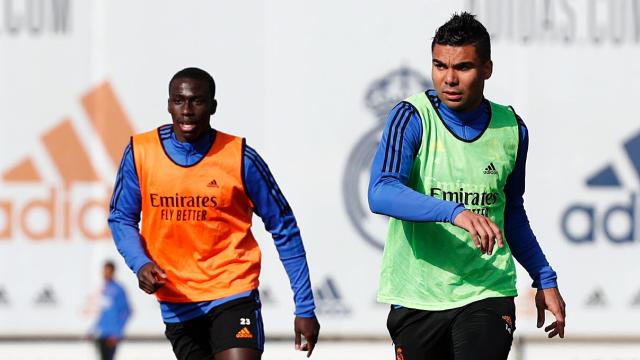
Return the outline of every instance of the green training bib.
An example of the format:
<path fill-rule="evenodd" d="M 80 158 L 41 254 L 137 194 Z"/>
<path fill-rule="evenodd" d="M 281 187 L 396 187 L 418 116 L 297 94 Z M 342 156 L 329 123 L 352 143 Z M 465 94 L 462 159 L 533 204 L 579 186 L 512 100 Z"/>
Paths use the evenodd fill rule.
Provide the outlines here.
<path fill-rule="evenodd" d="M 511 253 L 504 236 L 505 183 L 514 168 L 519 140 L 518 125 L 514 112 L 508 107 L 490 102 L 491 117 L 487 129 L 475 140 L 467 141 L 459 138 L 448 129 L 425 93 L 410 96 L 406 101 L 416 109 L 422 120 L 423 130 L 422 143 L 414 162 L 409 180 L 408 186 L 421 193 L 441 199 L 465 204 L 465 208 L 492 219 L 501 230 L 505 246 L 499 249 L 496 243 L 492 255 L 483 255 L 475 246 L 468 232 L 450 223 L 438 222 L 412 222 L 391 218 L 384 250 L 377 301 L 423 310 L 444 310 L 460 307 L 475 301 L 491 297 L 516 296 L 516 272 Z"/>

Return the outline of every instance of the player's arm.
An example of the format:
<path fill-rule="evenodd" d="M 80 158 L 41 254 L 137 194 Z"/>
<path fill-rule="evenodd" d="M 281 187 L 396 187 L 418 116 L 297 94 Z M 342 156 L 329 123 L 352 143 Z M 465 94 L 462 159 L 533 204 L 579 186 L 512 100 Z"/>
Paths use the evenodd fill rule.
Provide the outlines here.
<path fill-rule="evenodd" d="M 457 215 L 464 210 L 463 204 L 438 199 L 418 192 L 407 186 L 414 160 L 420 148 L 422 139 L 422 121 L 414 107 L 405 102 L 401 102 L 392 109 L 384 128 L 380 143 L 372 163 L 368 193 L 368 198 L 370 210 L 375 213 L 394 217 L 401 220 L 421 222 L 452 222 Z"/>
<path fill-rule="evenodd" d="M 294 296 L 296 318 L 294 323 L 295 339 L 296 348 L 307 352 L 307 356 L 310 356 L 317 340 L 320 326 L 315 316 L 314 310 L 315 308 L 305 251 L 295 217 L 288 203 L 277 184 L 267 165 L 257 152 L 249 146 L 245 146 L 243 175 L 247 193 L 254 205 L 254 211 L 262 220 L 266 229 L 272 236 L 281 261 L 288 276 Z M 301 345 L 301 335 L 305 336 L 306 344 Z"/>
<path fill-rule="evenodd" d="M 507 180 L 505 187 L 506 200 L 504 229 L 506 238 L 514 258 L 523 266 L 533 280 L 533 286 L 538 289 L 536 296 L 536 305 L 538 312 L 537 327 L 542 327 L 544 323 L 544 310 L 549 309 L 557 320 L 547 327 L 544 331 L 550 331 L 549 338 L 558 334 L 564 338 L 565 312 L 565 304 L 558 289 L 557 280 L 557 275 L 548 262 L 532 230 L 524 207 L 525 171 L 528 148 L 528 131 L 523 121 L 518 117 L 520 140 L 517 157 L 514 169 Z"/>
<path fill-rule="evenodd" d="M 468 231 L 477 247 L 484 253 L 491 253 L 496 239 L 500 247 L 502 239 L 499 229 L 490 219 L 466 210 L 463 204 L 443 200 L 415 191 L 407 185 L 414 161 L 421 145 L 423 128 L 422 121 L 414 107 L 406 102 L 401 102 L 392 109 L 384 128 L 380 143 L 372 163 L 368 195 L 369 206 L 372 212 L 394 217 L 401 220 L 420 222 L 449 222 Z"/>
<path fill-rule="evenodd" d="M 126 293 L 123 288 L 120 287 L 118 297 L 119 297 L 118 301 L 120 305 L 119 318 L 121 327 L 123 330 L 125 326 L 131 315 L 131 310 Z"/>
<path fill-rule="evenodd" d="M 130 142 L 125 149 L 117 175 L 111 200 L 108 222 L 115 244 L 126 263 L 138 277 L 140 288 L 148 293 L 152 293 L 164 284 L 166 276 L 162 270 L 149 259 L 142 245 L 138 225 L 140 221 L 141 203 L 141 193 L 133 155 L 132 145 Z"/>
<path fill-rule="evenodd" d="M 117 329 L 117 334 L 115 334 L 116 340 L 121 340 L 124 336 L 124 329 L 127 322 L 131 314 L 130 308 L 126 294 L 123 288 L 118 285 L 116 294 L 114 296 L 114 305 L 117 310 L 117 318 L 116 320 L 118 324 Z"/>

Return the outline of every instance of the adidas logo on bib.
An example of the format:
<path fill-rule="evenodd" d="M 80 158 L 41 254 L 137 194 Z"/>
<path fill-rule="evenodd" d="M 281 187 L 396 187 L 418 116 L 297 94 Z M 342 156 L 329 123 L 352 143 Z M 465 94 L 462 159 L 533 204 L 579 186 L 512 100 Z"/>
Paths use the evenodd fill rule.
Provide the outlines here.
<path fill-rule="evenodd" d="M 493 163 L 491 163 L 484 169 L 483 173 L 486 174 L 497 174 L 497 171 Z"/>

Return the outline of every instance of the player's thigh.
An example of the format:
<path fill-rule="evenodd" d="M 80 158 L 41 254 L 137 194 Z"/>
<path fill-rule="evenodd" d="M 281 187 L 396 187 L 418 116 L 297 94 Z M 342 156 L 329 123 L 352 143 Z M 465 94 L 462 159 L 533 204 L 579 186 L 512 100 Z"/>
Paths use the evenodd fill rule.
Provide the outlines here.
<path fill-rule="evenodd" d="M 211 314 L 212 320 L 209 330 L 212 349 L 215 355 L 226 350 L 236 348 L 242 348 L 255 349 L 261 354 L 264 348 L 264 330 L 261 312 L 261 306 L 256 292 L 244 298 L 234 300 L 215 308 Z"/>
<path fill-rule="evenodd" d="M 402 307 L 396 308 L 392 307 L 388 316 L 387 323 L 387 327 L 394 344 L 396 359 L 405 360 L 444 360 L 449 359 L 450 340 L 448 331 L 451 321 L 453 312 L 447 311 L 429 311 L 413 309 Z"/>
<path fill-rule="evenodd" d="M 452 326 L 452 350 L 455 360 L 503 360 L 507 359 L 512 344 L 515 327 L 515 306 L 512 296 L 502 298 L 492 298 L 479 301 L 469 305 L 458 316 Z"/>
<path fill-rule="evenodd" d="M 170 324 L 166 324 L 165 335 L 171 343 L 173 351 L 177 359 L 182 360 L 211 360 L 213 352 L 210 345 L 209 332 L 208 330 L 210 318 L 203 316 L 198 318 L 180 323 Z"/>

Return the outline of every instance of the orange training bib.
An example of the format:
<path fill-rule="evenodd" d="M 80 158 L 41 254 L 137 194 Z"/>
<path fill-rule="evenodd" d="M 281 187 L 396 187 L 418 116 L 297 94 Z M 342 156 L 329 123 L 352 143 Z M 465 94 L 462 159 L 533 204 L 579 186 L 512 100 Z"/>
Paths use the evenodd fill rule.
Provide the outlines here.
<path fill-rule="evenodd" d="M 141 233 L 143 244 L 150 258 L 167 273 L 167 283 L 155 293 L 160 301 L 179 302 L 192 302 L 214 300 L 258 287 L 261 256 L 260 250 L 250 230 L 254 205 L 246 194 L 242 178 L 244 139 L 216 131 L 213 143 L 207 154 L 198 162 L 190 166 L 181 166 L 170 159 L 163 148 L 158 129 L 132 137 L 135 165 L 139 180 L 142 199 Z"/>

